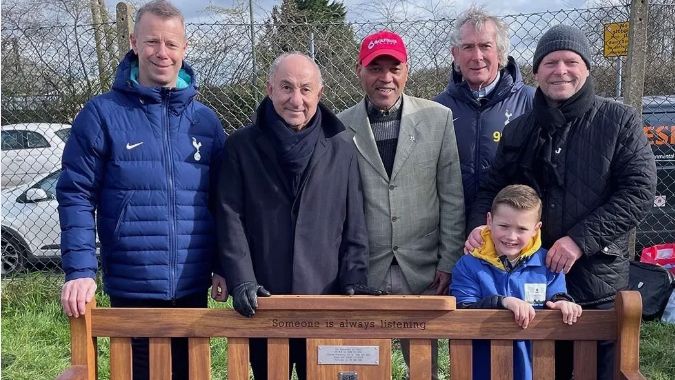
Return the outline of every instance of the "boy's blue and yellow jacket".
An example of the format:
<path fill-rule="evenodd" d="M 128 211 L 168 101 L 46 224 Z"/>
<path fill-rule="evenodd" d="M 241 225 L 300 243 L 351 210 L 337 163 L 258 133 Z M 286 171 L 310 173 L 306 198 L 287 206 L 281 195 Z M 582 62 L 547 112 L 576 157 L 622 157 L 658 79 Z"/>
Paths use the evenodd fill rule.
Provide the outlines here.
<path fill-rule="evenodd" d="M 536 308 L 542 309 L 546 300 L 573 300 L 566 293 L 565 275 L 551 272 L 545 264 L 547 250 L 541 247 L 541 241 L 539 232 L 522 251 L 518 261 L 512 266 L 504 256 L 500 257 L 495 250 L 489 229 L 487 228 L 481 233 L 485 243 L 469 255 L 465 255 L 458 261 L 453 270 L 450 292 L 456 299 L 459 308 L 502 308 L 502 298 L 510 296 L 525 300 L 540 291 L 545 293 L 545 298 L 532 304 Z M 514 341 L 514 379 L 532 380 L 531 345 L 529 341 Z M 475 340 L 473 346 L 473 380 L 490 379 L 490 350 L 489 341 Z"/>

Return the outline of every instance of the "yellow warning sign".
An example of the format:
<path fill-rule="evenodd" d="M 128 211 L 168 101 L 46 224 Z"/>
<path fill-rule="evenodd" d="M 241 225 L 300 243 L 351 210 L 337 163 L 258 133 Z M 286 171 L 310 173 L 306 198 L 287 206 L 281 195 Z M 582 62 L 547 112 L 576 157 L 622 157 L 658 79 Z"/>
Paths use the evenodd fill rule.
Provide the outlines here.
<path fill-rule="evenodd" d="M 618 23 L 610 23 L 604 25 L 604 57 L 610 57 L 625 56 L 628 54 L 629 36 L 629 22 L 620 22 Z"/>

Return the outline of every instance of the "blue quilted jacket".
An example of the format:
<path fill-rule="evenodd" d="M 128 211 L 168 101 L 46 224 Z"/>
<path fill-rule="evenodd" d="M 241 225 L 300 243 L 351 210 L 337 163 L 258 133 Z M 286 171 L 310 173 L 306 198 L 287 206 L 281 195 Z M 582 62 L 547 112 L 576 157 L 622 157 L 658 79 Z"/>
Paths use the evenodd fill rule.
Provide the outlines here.
<path fill-rule="evenodd" d="M 535 89 L 524 84 L 520 71 L 513 58 L 509 57 L 507 66 L 501 71 L 501 79 L 486 101 L 482 103 L 477 101 L 473 95 L 467 83 L 463 80 L 462 75 L 453 69 L 449 83 L 446 89 L 433 99 L 452 110 L 460 161 L 466 210 L 466 215 L 469 215 L 471 205 L 479 188 L 481 178 L 486 176 L 492 164 L 501 135 L 504 126 L 512 120 L 531 109 Z"/>
<path fill-rule="evenodd" d="M 141 87 L 137 81 L 137 56 L 130 51 L 119 66 L 112 90 L 89 101 L 73 122 L 71 135 L 65 147 L 62 164 L 63 170 L 57 185 L 61 231 L 62 264 L 67 280 L 95 276 L 97 269 L 95 252 L 96 230 L 100 239 L 104 289 L 111 296 L 141 299 L 171 300 L 206 290 L 210 284 L 215 246 L 214 226 L 210 212 L 212 187 L 216 185 L 217 164 L 221 161 L 225 135 L 216 113 L 193 98 L 197 95 L 195 73 L 184 62 L 177 89 Z"/>

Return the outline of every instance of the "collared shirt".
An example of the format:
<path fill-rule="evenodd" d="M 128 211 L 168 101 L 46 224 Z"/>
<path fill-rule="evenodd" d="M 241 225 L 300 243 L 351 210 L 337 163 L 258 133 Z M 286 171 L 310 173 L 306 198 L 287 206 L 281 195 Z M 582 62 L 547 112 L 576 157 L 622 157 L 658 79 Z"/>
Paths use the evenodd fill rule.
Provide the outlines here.
<path fill-rule="evenodd" d="M 384 119 L 391 120 L 391 116 L 395 116 L 401 107 L 402 103 L 402 96 L 400 96 L 396 102 L 388 109 L 382 110 L 374 106 L 374 105 L 366 96 L 365 100 L 366 102 L 367 113 L 368 117 L 371 122 L 380 121 Z"/>
<path fill-rule="evenodd" d="M 501 71 L 498 71 L 495 80 L 494 80 L 488 85 L 484 87 L 482 87 L 475 91 L 473 89 L 472 92 L 474 96 L 477 100 L 480 100 L 488 96 L 496 87 L 499 82 L 501 75 Z"/>
<path fill-rule="evenodd" d="M 383 110 L 376 108 L 370 100 L 366 97 L 366 104 L 367 114 L 381 159 L 387 174 L 391 176 L 393 168 L 400 129 L 402 106 L 402 95 L 389 109 Z"/>

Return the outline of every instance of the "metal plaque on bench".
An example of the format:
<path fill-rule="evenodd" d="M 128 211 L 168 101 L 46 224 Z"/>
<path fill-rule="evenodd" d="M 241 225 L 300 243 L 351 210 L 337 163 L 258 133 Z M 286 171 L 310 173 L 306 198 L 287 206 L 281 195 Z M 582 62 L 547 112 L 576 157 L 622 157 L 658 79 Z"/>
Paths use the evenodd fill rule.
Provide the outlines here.
<path fill-rule="evenodd" d="M 332 364 L 337 365 L 341 364 L 360 365 L 379 365 L 379 346 L 358 346 L 336 345 L 318 345 L 318 364 Z"/>
<path fill-rule="evenodd" d="M 314 380 L 368 380 L 391 380 L 391 339 L 353 338 L 307 338 L 307 378 Z"/>

